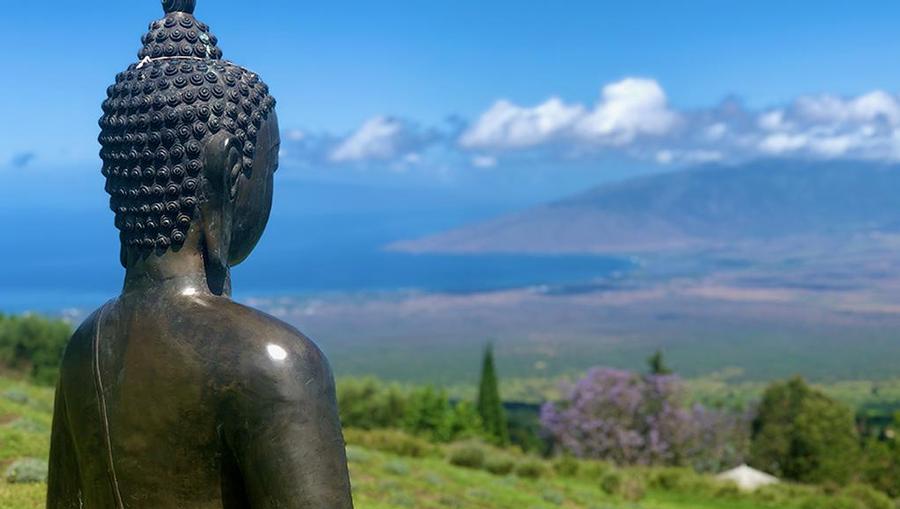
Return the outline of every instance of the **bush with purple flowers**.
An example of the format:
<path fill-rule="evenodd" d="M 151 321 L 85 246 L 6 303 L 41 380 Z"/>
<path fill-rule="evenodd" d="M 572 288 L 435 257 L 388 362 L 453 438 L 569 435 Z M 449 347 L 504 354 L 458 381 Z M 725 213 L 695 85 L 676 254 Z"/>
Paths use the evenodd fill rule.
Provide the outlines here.
<path fill-rule="evenodd" d="M 545 404 L 540 414 L 543 426 L 558 448 L 576 457 L 608 460 L 623 465 L 688 465 L 701 470 L 717 470 L 724 466 L 733 466 L 740 463 L 743 457 L 747 423 L 745 418 L 698 406 L 690 409 L 686 403 L 685 389 L 679 378 L 673 375 L 642 375 L 614 369 L 594 368 L 582 379 L 564 391 L 567 396 L 561 402 Z"/>

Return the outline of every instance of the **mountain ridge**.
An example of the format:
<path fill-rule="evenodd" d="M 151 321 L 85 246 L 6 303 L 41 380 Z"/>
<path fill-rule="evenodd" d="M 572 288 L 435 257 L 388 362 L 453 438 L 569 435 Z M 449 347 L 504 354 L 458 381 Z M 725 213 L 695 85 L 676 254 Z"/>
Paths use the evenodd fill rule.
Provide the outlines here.
<path fill-rule="evenodd" d="M 742 242 L 777 242 L 781 239 L 801 237 L 833 237 L 869 231 L 893 231 L 900 225 L 900 166 L 858 161 L 809 162 L 766 160 L 735 166 L 711 165 L 635 178 L 603 185 L 569 197 L 522 211 L 429 236 L 390 244 L 387 249 L 416 253 L 525 253 L 536 254 L 637 253 L 713 249 Z"/>

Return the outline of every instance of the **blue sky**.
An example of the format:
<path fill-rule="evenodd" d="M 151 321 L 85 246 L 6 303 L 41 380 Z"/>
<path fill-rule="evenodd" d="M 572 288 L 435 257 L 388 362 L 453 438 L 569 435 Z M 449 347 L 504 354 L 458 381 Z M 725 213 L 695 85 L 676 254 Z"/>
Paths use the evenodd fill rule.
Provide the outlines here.
<path fill-rule="evenodd" d="M 315 259 L 316 254 L 346 251 L 348 242 L 375 244 L 431 232 L 554 199 L 612 179 L 711 162 L 732 163 L 761 158 L 900 160 L 900 2 L 888 1 L 576 1 L 447 1 L 331 2 L 198 0 L 197 16 L 217 34 L 226 58 L 259 72 L 279 100 L 283 153 L 271 230 L 245 269 L 251 273 L 281 260 Z M 135 61 L 141 35 L 162 12 L 158 1 L 78 2 L 57 0 L 4 10 L 0 42 L 0 109 L 6 121 L 0 140 L 0 222 L 15 232 L 0 239 L 5 275 L 27 289 L 38 284 L 113 289 L 118 281 L 116 238 L 99 169 L 97 137 L 101 102 L 115 74 Z M 59 245 L 82 247 L 60 260 Z"/>
<path fill-rule="evenodd" d="M 521 171 L 545 174 L 561 167 L 573 167 L 573 187 L 602 179 L 603 168 L 665 166 L 766 157 L 853 157 L 895 160 L 895 124 L 900 126 L 900 38 L 896 29 L 900 4 L 887 1 L 618 2 L 576 1 L 330 2 L 199 0 L 197 14 L 219 36 L 226 58 L 259 72 L 277 95 L 285 139 L 286 174 L 366 179 L 380 170 L 402 181 L 473 180 L 459 173 Z M 7 10 L 0 39 L 6 71 L 0 78 L 2 110 L 10 121 L 0 140 L 0 173 L 9 168 L 90 167 L 96 165 L 96 121 L 104 92 L 115 73 L 134 61 L 141 33 L 162 12 L 156 0 L 132 0 L 125 2 L 43 2 L 41 8 Z M 360 168 L 374 169 L 367 177 L 358 174 Z"/>

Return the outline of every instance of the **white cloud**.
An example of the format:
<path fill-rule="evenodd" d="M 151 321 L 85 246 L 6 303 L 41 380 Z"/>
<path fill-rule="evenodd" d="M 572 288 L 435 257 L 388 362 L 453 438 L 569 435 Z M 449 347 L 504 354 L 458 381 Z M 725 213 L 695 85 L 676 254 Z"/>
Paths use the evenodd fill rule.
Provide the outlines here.
<path fill-rule="evenodd" d="M 895 97 L 883 91 L 874 91 L 855 98 L 845 99 L 831 95 L 825 95 L 810 97 L 800 97 L 795 104 L 798 115 L 812 122 L 838 123 L 847 122 L 869 122 L 881 120 L 893 125 L 900 124 L 900 105 Z"/>
<path fill-rule="evenodd" d="M 660 164 L 666 165 L 670 164 L 675 161 L 675 156 L 672 150 L 662 150 L 656 153 L 656 162 Z"/>
<path fill-rule="evenodd" d="M 477 155 L 473 156 L 471 161 L 472 165 L 478 168 L 492 168 L 496 166 L 498 161 L 494 156 Z"/>
<path fill-rule="evenodd" d="M 855 136 L 849 135 L 838 135 L 836 136 L 824 137 L 812 140 L 811 145 L 811 149 L 816 153 L 824 157 L 829 158 L 839 157 L 844 155 L 855 147 L 859 145 L 859 141 Z"/>
<path fill-rule="evenodd" d="M 629 78 L 604 86 L 599 103 L 591 109 L 579 104 L 567 104 L 555 96 L 534 107 L 520 106 L 505 100 L 498 101 L 477 120 L 460 138 L 459 143 L 463 148 L 502 150 L 527 148 L 567 138 L 590 144 L 620 146 L 630 143 L 640 136 L 658 136 L 667 133 L 677 124 L 678 115 L 668 107 L 666 95 L 658 83 L 653 80 L 640 78 Z"/>
<path fill-rule="evenodd" d="M 508 149 L 529 147 L 548 142 L 563 131 L 570 128 L 577 119 L 583 116 L 585 110 L 580 106 L 569 106 L 557 98 L 552 98 L 533 108 L 517 106 L 505 100 L 497 101 L 489 110 L 482 114 L 476 123 L 461 136 L 460 143 L 464 148 L 475 148 Z"/>
<path fill-rule="evenodd" d="M 726 123 L 718 122 L 711 125 L 706 128 L 705 133 L 706 138 L 712 141 L 718 140 L 724 137 L 727 133 L 729 129 Z"/>
<path fill-rule="evenodd" d="M 844 98 L 832 95 L 824 95 L 799 97 L 786 108 L 774 110 L 759 115 L 757 123 L 761 132 L 752 132 L 747 135 L 756 137 L 759 154 L 827 159 L 840 158 L 853 158 L 892 161 L 900 160 L 900 100 L 895 96 L 883 91 L 876 90 L 856 97 Z"/>
<path fill-rule="evenodd" d="M 366 122 L 354 133 L 338 145 L 331 153 L 329 157 L 333 162 L 347 162 L 360 161 L 368 159 L 389 159 L 397 155 L 397 151 L 399 140 L 403 127 L 399 121 L 380 116 L 371 119 Z"/>
<path fill-rule="evenodd" d="M 637 78 L 628 78 L 604 87 L 601 100 L 594 110 L 579 120 L 576 126 L 577 135 L 604 144 L 623 145 L 631 142 L 641 135 L 659 136 L 668 133 L 678 122 L 678 115 L 669 109 L 665 92 L 655 80 Z"/>
<path fill-rule="evenodd" d="M 807 146 L 809 141 L 808 136 L 801 134 L 776 133 L 767 136 L 762 139 L 759 145 L 760 150 L 765 153 L 773 155 L 781 155 L 790 152 L 796 151 Z"/>
<path fill-rule="evenodd" d="M 784 119 L 784 111 L 780 109 L 761 114 L 757 122 L 760 128 L 767 131 L 775 131 L 786 127 Z"/>
<path fill-rule="evenodd" d="M 700 164 L 717 161 L 739 161 L 765 157 L 785 157 L 815 159 L 851 158 L 900 162 L 900 96 L 877 90 L 849 98 L 826 94 L 799 97 L 788 103 L 761 110 L 752 110 L 733 97 L 707 108 L 678 110 L 669 104 L 665 90 L 653 79 L 629 78 L 602 86 L 599 100 L 593 105 L 580 104 L 555 96 L 530 107 L 504 100 L 498 100 L 471 123 L 452 117 L 443 127 L 421 128 L 409 120 L 380 116 L 368 120 L 357 130 L 344 138 L 300 131 L 286 132 L 290 156 L 335 164 L 381 162 L 395 169 L 448 167 L 491 168 L 498 166 L 497 157 L 525 157 L 533 161 L 557 161 L 592 158 L 612 154 L 668 165 Z"/>
<path fill-rule="evenodd" d="M 724 159 L 724 155 L 720 152 L 712 150 L 661 150 L 656 153 L 654 160 L 659 164 L 665 165 L 676 164 L 700 164 L 718 162 Z"/>

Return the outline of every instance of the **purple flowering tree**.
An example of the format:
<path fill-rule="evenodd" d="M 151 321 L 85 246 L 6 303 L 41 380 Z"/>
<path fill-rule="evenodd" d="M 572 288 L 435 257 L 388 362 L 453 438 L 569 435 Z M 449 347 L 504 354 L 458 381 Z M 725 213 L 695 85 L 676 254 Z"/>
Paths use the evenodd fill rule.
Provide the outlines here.
<path fill-rule="evenodd" d="M 643 376 L 625 371 L 595 367 L 580 381 L 564 390 L 565 398 L 561 402 L 544 404 L 541 413 L 542 425 L 559 448 L 577 457 L 609 460 L 619 464 L 656 465 L 693 465 L 715 462 L 703 457 L 708 452 L 728 449 L 719 442 L 730 434 L 718 428 L 723 422 L 721 413 L 698 407 L 691 409 L 687 407 L 684 387 L 679 378 L 672 375 L 653 375 Z"/>

